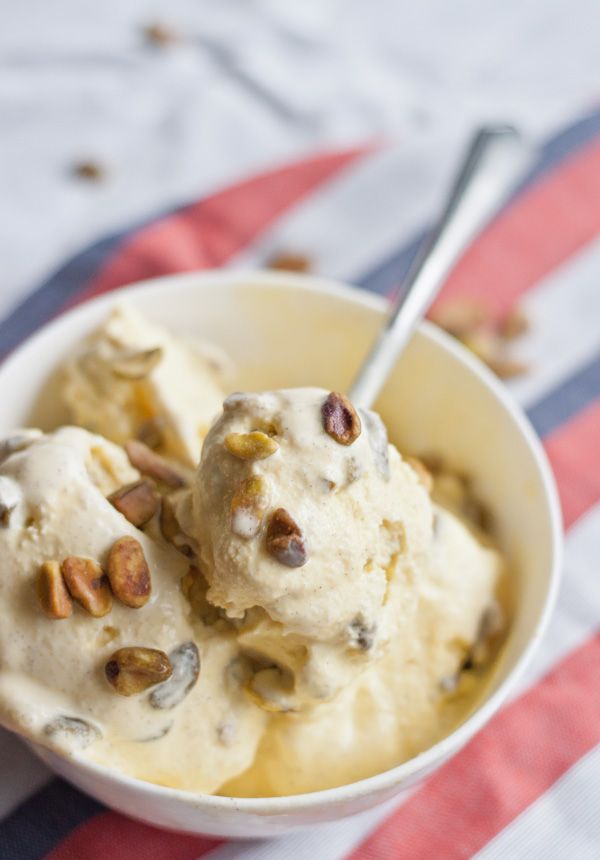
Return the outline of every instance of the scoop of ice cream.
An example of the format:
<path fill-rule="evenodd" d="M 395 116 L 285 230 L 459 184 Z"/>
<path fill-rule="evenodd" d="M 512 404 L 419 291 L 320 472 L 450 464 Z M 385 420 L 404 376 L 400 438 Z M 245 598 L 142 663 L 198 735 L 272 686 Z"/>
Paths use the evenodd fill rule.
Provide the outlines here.
<path fill-rule="evenodd" d="M 430 541 L 432 517 L 431 500 L 415 472 L 388 443 L 384 426 L 374 413 L 356 411 L 345 397 L 314 388 L 229 396 L 222 415 L 206 437 L 188 511 L 182 510 L 183 528 L 196 539 L 201 549 L 201 568 L 209 584 L 207 599 L 237 621 L 239 643 L 265 664 L 251 685 L 260 700 L 269 702 L 275 710 L 294 709 L 300 701 L 329 698 L 378 654 L 396 627 L 403 627 L 416 609 L 420 557 Z"/>
<path fill-rule="evenodd" d="M 106 498 L 139 477 L 120 448 L 96 435 L 72 426 L 48 435 L 16 433 L 0 444 L 0 639 L 0 723 L 40 743 L 71 755 L 87 757 L 129 774 L 166 785 L 210 792 L 250 765 L 265 724 L 265 714 L 250 702 L 244 691 L 245 676 L 234 632 L 226 622 L 203 623 L 201 614 L 193 611 L 180 585 L 190 576 L 189 561 L 160 538 L 154 519 L 141 531 Z M 151 588 L 149 599 L 130 585 L 140 581 L 136 569 L 117 565 L 113 548 L 125 539 L 138 548 L 146 562 Z M 39 579 L 42 568 L 51 579 Z M 110 588 L 103 572 L 110 572 Z"/>
<path fill-rule="evenodd" d="M 202 441 L 214 417 L 219 413 L 223 399 L 222 374 L 225 359 L 216 349 L 175 336 L 146 319 L 126 303 L 116 307 L 103 325 L 84 340 L 64 365 L 63 397 L 73 422 L 120 444 L 132 438 L 140 438 L 161 453 L 192 466 L 197 465 Z"/>
<path fill-rule="evenodd" d="M 497 629 L 491 619 L 498 612 L 494 595 L 502 567 L 498 552 L 481 544 L 478 538 L 452 514 L 437 508 L 435 533 L 423 561 L 418 610 L 408 623 L 397 626 L 381 659 L 371 664 L 333 699 L 299 714 L 287 714 L 274 718 L 250 769 L 223 788 L 224 793 L 246 796 L 291 794 L 326 789 L 370 776 L 392 767 L 426 749 L 450 731 L 467 712 L 472 703 L 468 686 L 476 687 L 478 668 L 477 656 Z"/>

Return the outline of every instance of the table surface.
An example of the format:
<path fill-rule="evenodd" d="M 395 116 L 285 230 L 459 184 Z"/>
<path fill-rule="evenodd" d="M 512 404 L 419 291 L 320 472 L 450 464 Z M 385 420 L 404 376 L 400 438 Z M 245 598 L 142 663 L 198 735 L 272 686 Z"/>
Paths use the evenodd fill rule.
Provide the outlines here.
<path fill-rule="evenodd" d="M 103 809 L 48 773 L 19 741 L 0 729 L 0 858 L 193 858 L 323 858 L 599 857 L 600 853 L 600 685 L 598 681 L 600 598 L 600 504 L 600 110 L 596 107 L 600 54 L 592 0 L 491 4 L 431 0 L 407 11 L 391 0 L 368 4 L 335 1 L 295 3 L 176 0 L 163 9 L 141 0 L 122 0 L 111 9 L 89 2 L 31 0 L 6 10 L 0 32 L 0 188 L 0 242 L 3 270 L 0 286 L 0 350 L 4 354 L 64 306 L 145 276 L 197 268 L 262 265 L 279 251 L 306 255 L 314 270 L 386 294 L 397 286 L 438 204 L 457 153 L 473 126 L 488 119 L 514 120 L 538 145 L 538 157 L 523 186 L 462 259 L 444 291 L 445 299 L 468 296 L 484 303 L 496 321 L 517 303 L 525 309 L 532 327 L 514 346 L 514 355 L 531 369 L 509 384 L 543 439 L 559 485 L 567 532 L 565 575 L 557 611 L 527 676 L 511 701 L 469 746 L 405 803 L 270 843 L 224 844 L 161 833 Z M 174 35 L 168 45 L 149 42 L 145 27 L 158 21 Z M 74 168 L 85 161 L 98 167 L 99 178 L 80 177 Z"/>

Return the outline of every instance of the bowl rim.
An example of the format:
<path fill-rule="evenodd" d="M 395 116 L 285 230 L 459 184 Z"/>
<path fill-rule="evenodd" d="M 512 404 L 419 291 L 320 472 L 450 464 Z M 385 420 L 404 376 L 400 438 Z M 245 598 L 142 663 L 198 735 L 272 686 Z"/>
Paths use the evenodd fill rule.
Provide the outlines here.
<path fill-rule="evenodd" d="M 512 669 L 490 696 L 450 733 L 430 747 L 405 762 L 372 776 L 333 788 L 284 796 L 249 798 L 207 794 L 164 786 L 133 777 L 103 765 L 74 756 L 64 756 L 30 741 L 30 745 L 50 764 L 54 758 L 103 781 L 117 783 L 135 792 L 180 802 L 188 806 L 223 811 L 230 810 L 263 816 L 332 805 L 388 790 L 400 785 L 413 776 L 424 773 L 462 747 L 493 715 L 507 698 L 526 668 L 546 629 L 556 601 L 562 572 L 563 540 L 562 514 L 555 480 L 540 440 L 523 410 L 506 387 L 486 366 L 455 339 L 429 321 L 422 321 L 417 330 L 418 334 L 448 353 L 474 375 L 491 392 L 513 421 L 526 444 L 541 481 L 551 539 L 548 587 L 534 628 Z M 178 286 L 218 284 L 267 286 L 282 290 L 301 287 L 305 291 L 327 295 L 366 309 L 385 312 L 388 302 L 381 296 L 333 279 L 284 271 L 221 269 L 171 274 L 132 283 L 67 309 L 30 336 L 2 361 L 0 368 L 0 383 L 25 353 L 35 349 L 38 343 L 62 328 L 71 328 L 79 319 L 126 298 L 155 293 Z"/>

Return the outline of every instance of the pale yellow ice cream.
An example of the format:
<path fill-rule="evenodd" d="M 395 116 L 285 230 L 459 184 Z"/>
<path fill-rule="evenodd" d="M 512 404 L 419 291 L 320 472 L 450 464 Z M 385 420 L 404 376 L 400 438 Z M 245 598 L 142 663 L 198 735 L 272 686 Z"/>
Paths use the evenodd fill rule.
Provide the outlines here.
<path fill-rule="evenodd" d="M 452 729 L 466 713 L 476 676 L 468 671 L 458 675 L 459 668 L 472 657 L 473 644 L 485 645 L 479 634 L 497 632 L 493 594 L 501 568 L 498 553 L 479 544 L 465 525 L 448 512 L 436 510 L 436 532 L 421 569 L 419 609 L 406 625 L 398 625 L 383 656 L 345 687 L 335 699 L 298 714 L 283 714 L 273 719 L 249 771 L 223 787 L 222 793 L 246 796 L 277 795 L 318 790 L 348 783 L 380 772 L 419 753 Z M 490 628 L 481 631 L 482 617 Z"/>
<path fill-rule="evenodd" d="M 121 304 L 114 309 L 103 325 L 82 342 L 63 368 L 63 398 L 73 423 L 86 428 L 120 444 L 134 438 L 141 438 L 161 453 L 193 467 L 197 464 L 202 441 L 213 419 L 219 414 L 224 395 L 222 377 L 228 361 L 214 347 L 173 336 L 163 328 L 152 323 L 127 304 Z"/>
<path fill-rule="evenodd" d="M 181 506 L 182 525 L 200 546 L 199 564 L 209 584 L 207 597 L 237 621 L 238 640 L 257 672 L 248 684 L 251 698 L 273 716 L 251 769 L 222 788 L 222 792 L 252 796 L 312 791 L 372 775 L 419 752 L 445 733 L 465 710 L 465 698 L 458 695 L 474 676 L 458 675 L 463 665 L 473 663 L 473 647 L 483 647 L 481 620 L 495 608 L 494 594 L 501 569 L 500 557 L 454 515 L 432 503 L 421 474 L 387 442 L 385 431 L 376 415 L 359 410 L 352 438 L 337 438 L 328 431 L 325 413 L 331 394 L 321 389 L 296 389 L 287 391 L 233 395 L 207 437 L 190 499 Z M 268 543 L 271 519 L 283 508 L 291 518 L 303 543 L 300 558 L 274 555 Z"/>
<path fill-rule="evenodd" d="M 203 443 L 201 460 L 191 484 L 165 497 L 168 487 L 146 487 L 144 501 L 156 506 L 138 527 L 106 497 L 140 478 L 120 446 L 76 426 L 47 433 L 24 431 L 0 443 L 0 723 L 62 753 L 87 758 L 146 780 L 196 791 L 244 796 L 279 795 L 331 787 L 378 773 L 422 751 L 453 729 L 471 707 L 500 626 L 496 599 L 502 572 L 502 558 L 480 530 L 468 522 L 474 509 L 463 479 L 441 472 L 432 502 L 426 476 L 388 443 L 385 428 L 376 414 L 356 409 L 341 395 L 314 388 L 231 395 Z M 157 451 L 188 466 L 194 464 L 213 415 L 221 411 L 221 382 L 208 359 L 127 308 L 118 308 L 66 365 L 64 394 L 74 421 L 123 443 L 158 429 Z M 97 580 L 113 604 L 104 617 L 95 617 L 76 601 L 68 618 L 48 617 L 45 593 L 35 586 L 47 561 L 65 590 L 73 587 L 60 565 L 73 556 L 91 560 L 111 575 Z M 122 696 L 114 653 L 130 648 L 156 649 L 172 677 Z M 151 595 L 124 591 L 110 566 L 114 545 L 124 537 L 138 541 L 149 567 Z"/>
<path fill-rule="evenodd" d="M 232 396 L 225 401 L 223 414 L 208 434 L 193 488 L 192 509 L 183 515 L 185 529 L 200 545 L 200 566 L 209 584 L 208 599 L 239 622 L 239 640 L 244 647 L 285 670 L 278 679 L 270 668 L 252 684 L 255 691 L 266 682 L 278 701 L 294 702 L 329 699 L 368 663 L 377 660 L 397 627 L 405 629 L 415 613 L 420 586 L 420 560 L 431 540 L 432 510 L 428 494 L 413 470 L 389 444 L 382 424 L 376 415 L 363 413 L 359 435 L 349 444 L 341 444 L 324 431 L 322 409 L 329 393 L 317 388 Z M 276 558 L 269 548 L 269 525 L 277 510 L 285 509 L 302 532 L 302 559 Z M 245 459 L 231 452 L 232 441 L 248 439 L 267 446 L 268 457 L 261 450 Z M 257 507 L 253 496 L 244 503 L 244 494 L 259 480 L 263 500 Z"/>
<path fill-rule="evenodd" d="M 63 752 L 91 758 L 140 778 L 209 793 L 251 764 L 267 716 L 252 704 L 243 691 L 244 667 L 233 631 L 218 622 L 208 626 L 192 611 L 180 588 L 180 580 L 189 570 L 189 561 L 159 538 L 151 527 L 148 534 L 136 528 L 105 498 L 109 493 L 138 477 L 120 448 L 79 428 L 64 428 L 49 435 L 23 439 L 0 465 L 0 501 L 7 509 L 0 532 L 0 723 Z M 97 619 L 76 604 L 70 617 L 58 620 L 45 617 L 36 598 L 35 581 L 42 562 L 73 556 L 91 558 L 104 566 L 111 545 L 126 534 L 140 541 L 151 573 L 152 595 L 146 606 L 133 610 L 114 597 L 111 612 Z M 104 666 L 118 648 L 136 646 L 155 648 L 169 654 L 189 642 L 197 647 L 201 675 L 176 708 L 152 706 L 151 691 L 128 697 L 115 693 L 104 675 Z"/>

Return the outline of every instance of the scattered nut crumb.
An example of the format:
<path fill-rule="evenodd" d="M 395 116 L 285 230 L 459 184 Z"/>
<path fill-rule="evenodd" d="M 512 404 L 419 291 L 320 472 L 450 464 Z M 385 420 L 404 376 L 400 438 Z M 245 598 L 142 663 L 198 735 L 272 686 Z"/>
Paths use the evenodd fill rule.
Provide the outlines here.
<path fill-rule="evenodd" d="M 148 479 L 143 479 L 120 488 L 108 497 L 108 501 L 134 525 L 139 528 L 147 523 L 155 514 L 160 503 L 160 496 L 153 483 Z"/>
<path fill-rule="evenodd" d="M 129 696 L 142 692 L 150 687 L 165 681 L 172 675 L 172 669 L 168 656 L 161 650 L 143 647 L 125 647 L 116 651 L 105 665 L 105 675 L 108 681 L 118 694 L 125 696 Z"/>
<path fill-rule="evenodd" d="M 489 312 L 485 306 L 478 302 L 467 298 L 460 298 L 444 302 L 432 309 L 429 316 L 432 321 L 450 334 L 458 338 L 471 333 L 489 321 Z"/>
<path fill-rule="evenodd" d="M 102 180 L 105 178 L 106 174 L 104 167 L 99 163 L 91 160 L 84 160 L 73 165 L 72 172 L 75 177 L 93 182 L 97 182 Z"/>
<path fill-rule="evenodd" d="M 178 34 L 168 25 L 160 22 L 155 22 L 147 24 L 143 28 L 143 34 L 147 42 L 153 46 L 158 47 L 162 47 L 176 43 L 180 41 Z"/>
<path fill-rule="evenodd" d="M 282 252 L 274 255 L 268 260 L 266 265 L 270 269 L 295 272 L 300 273 L 306 273 L 312 270 L 311 260 L 306 255 L 288 252 Z"/>
<path fill-rule="evenodd" d="M 530 327 L 529 320 L 520 306 L 515 306 L 506 316 L 500 324 L 498 329 L 500 336 L 506 340 L 512 340 L 520 336 L 528 331 Z"/>
<path fill-rule="evenodd" d="M 47 560 L 40 567 L 36 583 L 36 592 L 42 609 L 49 618 L 56 619 L 63 619 L 71 617 L 73 606 L 58 562 L 53 560 Z"/>
<path fill-rule="evenodd" d="M 234 495 L 231 502 L 231 529 L 234 534 L 246 539 L 254 537 L 258 533 L 264 515 L 269 505 L 269 488 L 266 480 L 258 475 L 252 475 L 241 483 Z"/>
<path fill-rule="evenodd" d="M 351 445 L 361 434 L 361 422 L 357 412 L 348 398 L 343 394 L 336 392 L 331 392 L 322 405 L 321 410 L 323 425 L 326 432 L 338 443 L 346 446 Z"/>
<path fill-rule="evenodd" d="M 468 299 L 458 299 L 434 309 L 430 315 L 431 320 L 461 341 L 463 345 L 479 358 L 501 379 L 509 379 L 528 373 L 529 367 L 524 363 L 510 358 L 506 351 L 507 344 L 521 335 L 529 329 L 529 321 L 519 306 L 514 307 L 498 325 L 492 325 L 490 314 L 480 305 Z"/>
<path fill-rule="evenodd" d="M 176 489 L 185 486 L 186 480 L 170 463 L 139 440 L 129 440 L 125 445 L 125 450 L 132 465 L 142 473 L 171 488 Z"/>
<path fill-rule="evenodd" d="M 166 419 L 161 416 L 157 416 L 144 422 L 140 427 L 137 434 L 137 439 L 153 450 L 161 446 L 164 440 L 164 432 L 166 425 Z"/>
<path fill-rule="evenodd" d="M 501 347 L 501 341 L 496 333 L 488 329 L 476 329 L 462 335 L 459 339 L 466 348 L 486 364 L 493 360 L 498 353 Z"/>
<path fill-rule="evenodd" d="M 71 556 L 63 560 L 61 567 L 62 574 L 71 597 L 75 600 L 93 617 L 102 617 L 110 612 L 112 605 L 112 596 L 107 579 L 100 565 L 91 559 Z"/>
<path fill-rule="evenodd" d="M 112 642 L 119 637 L 121 632 L 120 629 L 112 625 L 104 625 L 96 638 L 96 643 L 99 648 L 102 648 Z"/>
<path fill-rule="evenodd" d="M 278 561 L 285 566 L 293 568 L 302 566 L 307 562 L 308 558 L 304 537 L 300 528 L 287 511 L 282 508 L 277 508 L 272 515 L 267 528 L 266 541 L 267 551 Z"/>
<path fill-rule="evenodd" d="M 461 338 L 461 342 L 474 354 L 481 360 L 501 379 L 509 379 L 525 374 L 529 368 L 525 363 L 506 357 L 504 342 L 500 336 L 494 332 L 485 330 L 476 332 Z"/>
<path fill-rule="evenodd" d="M 226 436 L 224 440 L 225 447 L 231 454 L 240 459 L 245 460 L 260 460 L 265 459 L 271 456 L 278 450 L 279 446 L 275 440 L 262 431 L 253 431 L 249 433 L 231 433 Z"/>
<path fill-rule="evenodd" d="M 500 379 L 507 380 L 525 375 L 529 370 L 529 366 L 525 363 L 518 361 L 500 357 L 496 357 L 490 359 L 486 362 L 488 366 Z"/>
<path fill-rule="evenodd" d="M 108 578 L 114 594 L 123 603 L 128 607 L 137 609 L 145 605 L 151 596 L 151 582 L 149 568 L 140 542 L 131 536 L 124 536 L 115 542 L 110 550 L 107 565 Z"/>

